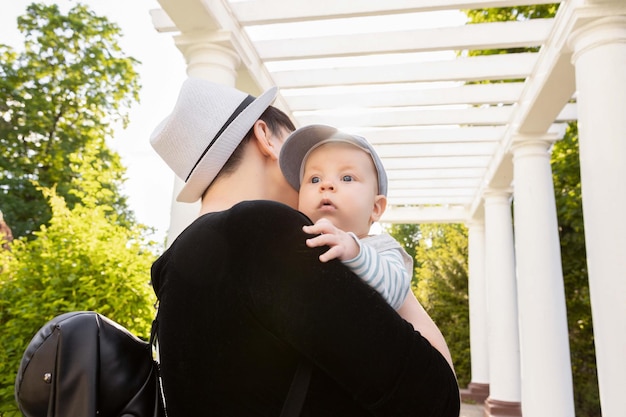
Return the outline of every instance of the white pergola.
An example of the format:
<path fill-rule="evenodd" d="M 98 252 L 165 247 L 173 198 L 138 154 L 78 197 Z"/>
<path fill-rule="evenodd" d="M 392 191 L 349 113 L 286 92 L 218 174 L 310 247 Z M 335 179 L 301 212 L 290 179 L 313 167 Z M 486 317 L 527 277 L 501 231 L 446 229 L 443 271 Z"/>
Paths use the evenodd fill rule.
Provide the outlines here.
<path fill-rule="evenodd" d="M 255 95 L 274 85 L 281 89 L 275 105 L 288 113 L 298 126 L 322 122 L 366 137 L 375 145 L 389 174 L 389 206 L 382 221 L 389 223 L 463 222 L 469 229 L 470 308 L 472 363 L 472 380 L 467 395 L 486 396 L 485 412 L 492 416 L 523 412 L 524 417 L 573 416 L 574 412 L 563 282 L 550 158 L 551 145 L 563 136 L 567 122 L 578 120 L 584 217 L 602 413 L 606 417 L 623 416 L 621 397 L 626 390 L 626 226 L 623 219 L 626 196 L 626 0 L 513 1 L 427 0 L 246 0 L 158 0 L 162 8 L 151 12 L 156 31 L 173 34 L 175 43 L 187 62 L 187 74 L 230 85 Z M 459 10 L 560 3 L 556 18 L 466 25 Z M 196 216 L 197 206 L 173 203 L 170 241 Z M 469 57 L 470 50 L 537 47 L 538 52 Z M 501 83 L 475 84 L 481 81 L 505 81 Z"/>

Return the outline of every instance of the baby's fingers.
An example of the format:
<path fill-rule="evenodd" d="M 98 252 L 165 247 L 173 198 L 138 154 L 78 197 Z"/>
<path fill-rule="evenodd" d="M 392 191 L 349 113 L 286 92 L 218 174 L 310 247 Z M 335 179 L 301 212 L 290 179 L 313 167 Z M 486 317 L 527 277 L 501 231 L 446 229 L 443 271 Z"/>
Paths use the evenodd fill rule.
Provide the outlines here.
<path fill-rule="evenodd" d="M 312 247 L 310 248 L 323 246 L 331 244 L 332 239 L 332 235 L 329 235 L 324 234 L 311 238 L 307 239 L 306 242 L 307 246 Z"/>
<path fill-rule="evenodd" d="M 333 259 L 338 258 L 339 258 L 341 254 L 341 250 L 339 246 L 334 246 L 330 248 L 330 249 L 319 256 L 319 260 L 322 262 L 327 262 Z"/>
<path fill-rule="evenodd" d="M 308 234 L 321 234 L 322 232 L 321 227 L 317 225 L 306 225 L 302 227 L 302 229 L 303 231 Z"/>
<path fill-rule="evenodd" d="M 335 228 L 333 224 L 329 220 L 322 218 L 317 221 L 314 225 L 303 226 L 303 232 L 310 234 L 322 234 L 335 233 Z"/>

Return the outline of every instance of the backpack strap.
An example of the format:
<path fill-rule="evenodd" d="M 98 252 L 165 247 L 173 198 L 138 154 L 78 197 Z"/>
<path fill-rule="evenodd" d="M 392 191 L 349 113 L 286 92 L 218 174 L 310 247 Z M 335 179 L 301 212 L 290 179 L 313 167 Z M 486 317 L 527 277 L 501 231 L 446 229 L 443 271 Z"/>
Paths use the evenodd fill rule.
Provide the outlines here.
<path fill-rule="evenodd" d="M 295 417 L 299 416 L 305 399 L 309 384 L 312 371 L 312 365 L 308 360 L 302 359 L 299 363 L 283 406 L 280 417 Z"/>
<path fill-rule="evenodd" d="M 158 339 L 157 335 L 158 329 L 158 307 L 157 312 L 151 326 L 151 332 L 149 341 L 154 367 L 156 371 L 158 404 L 157 409 L 158 413 L 156 417 L 167 417 L 167 412 L 164 393 L 162 383 L 160 363 L 158 347 Z"/>
<path fill-rule="evenodd" d="M 302 359 L 299 363 L 296 370 L 281 412 L 280 417 L 299 417 L 301 410 L 305 399 L 309 384 L 312 371 L 312 367 L 309 361 Z M 151 329 L 150 342 L 151 348 L 157 352 L 158 359 L 158 341 L 157 335 L 158 327 L 158 310 L 157 315 L 153 321 Z M 155 360 L 159 387 L 159 393 L 165 415 L 167 417 L 164 394 L 161 383 L 160 367 L 159 360 Z"/>

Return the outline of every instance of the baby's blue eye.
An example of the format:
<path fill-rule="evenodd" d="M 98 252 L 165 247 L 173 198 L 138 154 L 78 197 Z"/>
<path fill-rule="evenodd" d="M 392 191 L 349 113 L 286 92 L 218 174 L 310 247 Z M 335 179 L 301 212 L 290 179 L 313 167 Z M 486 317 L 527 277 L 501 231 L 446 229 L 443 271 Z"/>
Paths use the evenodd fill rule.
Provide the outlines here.
<path fill-rule="evenodd" d="M 342 177 L 342 181 L 347 182 L 351 182 L 353 179 L 351 175 L 345 175 L 343 176 Z"/>
<path fill-rule="evenodd" d="M 318 183 L 320 182 L 320 178 L 318 177 L 312 177 L 311 179 L 311 183 L 316 184 L 314 183 Z"/>

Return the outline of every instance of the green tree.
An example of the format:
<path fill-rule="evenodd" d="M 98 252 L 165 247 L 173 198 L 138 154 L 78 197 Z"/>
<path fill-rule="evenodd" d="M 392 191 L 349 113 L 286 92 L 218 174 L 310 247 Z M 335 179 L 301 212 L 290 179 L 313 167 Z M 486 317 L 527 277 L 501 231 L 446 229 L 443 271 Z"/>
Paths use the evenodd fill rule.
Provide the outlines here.
<path fill-rule="evenodd" d="M 457 224 L 427 224 L 419 226 L 422 238 L 417 248 L 416 255 L 420 262 L 416 269 L 416 276 L 415 295 L 429 313 L 444 335 L 450 350 L 460 386 L 465 387 L 470 381 L 470 364 L 468 285 L 468 254 L 467 231 L 463 225 Z"/>
<path fill-rule="evenodd" d="M 419 261 L 416 257 L 416 251 L 421 236 L 420 231 L 420 226 L 417 224 L 392 224 L 385 227 L 386 232 L 395 238 L 404 248 L 414 261 L 414 266 L 418 266 Z"/>
<path fill-rule="evenodd" d="M 560 4 L 558 3 L 552 3 L 550 4 L 540 4 L 525 6 L 520 6 L 505 8 L 490 8 L 465 10 L 465 14 L 469 17 L 471 23 L 482 23 L 502 21 L 516 21 L 533 19 L 554 17 Z"/>
<path fill-rule="evenodd" d="M 412 288 L 417 298 L 441 330 L 450 349 L 460 386 L 466 386 L 471 380 L 471 364 L 469 340 L 468 268 L 468 253 L 467 230 L 462 224 L 394 224 L 386 228 L 387 232 L 403 245 L 409 254 L 413 256 L 415 267 Z"/>
<path fill-rule="evenodd" d="M 113 134 L 113 127 L 120 122 L 125 127 L 130 106 L 138 100 L 139 83 L 135 65 L 139 62 L 124 55 L 118 44 L 121 34 L 119 27 L 105 18 L 97 16 L 84 5 L 77 4 L 64 16 L 57 5 L 30 4 L 24 15 L 18 18 L 18 29 L 25 35 L 24 50 L 18 53 L 6 46 L 0 45 L 0 145 L 3 154 L 0 160 L 0 206 L 16 237 L 28 235 L 50 220 L 51 210 L 37 186 L 55 187 L 70 207 L 81 202 L 81 193 L 71 192 L 73 180 L 82 177 L 81 155 L 87 148 L 96 149 L 103 170 L 100 202 L 114 209 L 116 221 L 130 225 L 133 219 L 124 196 L 118 191 L 124 179 L 124 171 L 118 154 L 108 148 L 104 139 Z"/>
<path fill-rule="evenodd" d="M 571 123 L 563 139 L 554 145 L 551 158 L 556 201 L 567 311 L 576 414 L 577 416 L 597 417 L 601 415 L 595 353 L 587 268 L 581 193 L 580 166 L 577 124 Z"/>
<path fill-rule="evenodd" d="M 45 188 L 44 192 L 50 204 L 52 215 L 48 226 L 43 225 L 33 239 L 20 238 L 13 242 L 10 251 L 0 251 L 0 326 L 2 333 L 0 340 L 0 416 L 18 415 L 14 397 L 14 381 L 23 352 L 36 331 L 51 318 L 66 312 L 83 310 L 96 311 L 118 322 L 141 337 L 146 338 L 155 312 L 154 306 L 155 298 L 150 282 L 150 268 L 156 257 L 153 244 L 145 240 L 142 227 L 128 228 L 110 221 L 112 208 L 101 204 L 75 204 L 72 210 L 68 208 L 63 198 L 51 190 Z"/>

